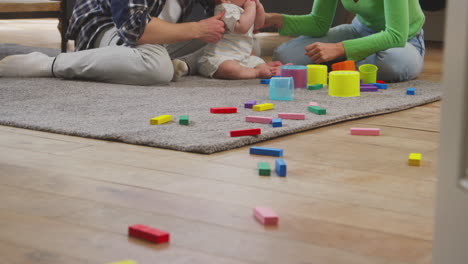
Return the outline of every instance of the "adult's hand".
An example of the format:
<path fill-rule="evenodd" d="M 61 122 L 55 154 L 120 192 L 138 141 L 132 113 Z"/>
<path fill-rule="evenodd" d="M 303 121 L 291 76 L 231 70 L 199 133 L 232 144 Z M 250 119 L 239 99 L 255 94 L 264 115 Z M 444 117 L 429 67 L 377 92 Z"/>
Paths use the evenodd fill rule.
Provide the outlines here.
<path fill-rule="evenodd" d="M 341 57 L 345 56 L 345 51 L 342 42 L 336 43 L 326 43 L 316 42 L 312 44 L 305 47 L 305 54 L 315 63 L 322 63 L 330 61 L 335 59 Z"/>
<path fill-rule="evenodd" d="M 210 18 L 209 18 L 201 20 L 202 21 L 197 22 L 197 28 L 198 32 L 197 34 L 197 38 L 205 42 L 211 43 L 215 43 L 219 41 L 223 36 L 225 29 L 225 25 L 223 21 L 221 20 L 226 12 L 222 12 Z"/>

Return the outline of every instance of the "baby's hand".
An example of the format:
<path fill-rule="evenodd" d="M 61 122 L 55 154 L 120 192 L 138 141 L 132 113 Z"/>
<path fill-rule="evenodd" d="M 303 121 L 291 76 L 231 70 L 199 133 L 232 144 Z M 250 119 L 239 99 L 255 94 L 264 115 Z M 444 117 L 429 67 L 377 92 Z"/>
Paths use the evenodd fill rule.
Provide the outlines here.
<path fill-rule="evenodd" d="M 253 8 L 251 9 L 256 9 L 256 0 L 247 0 L 244 4 L 243 8 L 246 9 Z"/>

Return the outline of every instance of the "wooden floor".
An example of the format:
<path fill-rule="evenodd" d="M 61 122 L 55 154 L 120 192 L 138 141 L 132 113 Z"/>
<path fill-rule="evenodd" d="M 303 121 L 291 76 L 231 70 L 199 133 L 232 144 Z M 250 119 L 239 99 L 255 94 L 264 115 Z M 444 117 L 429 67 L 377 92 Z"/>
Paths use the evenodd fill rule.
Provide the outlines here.
<path fill-rule="evenodd" d="M 388 264 L 431 263 L 434 205 L 439 143 L 440 102 L 400 112 L 347 122 L 264 142 L 260 146 L 284 148 L 289 177 L 258 177 L 255 168 L 258 161 L 274 162 L 274 158 L 250 156 L 246 147 L 211 155 L 202 155 L 74 137 L 0 126 L 0 264 L 32 263 L 37 264 L 98 264 L 133 258 L 139 263 L 215 263 Z M 30 21 L 0 22 L 0 39 L 4 42 L 15 42 L 58 48 L 60 43 L 59 35 L 48 34 L 56 24 Z M 167 245 L 152 245 L 127 237 L 127 226 L 136 223 L 145 224 L 171 232 L 171 242 Z M 440 44 L 429 43 L 425 70 L 420 79 L 441 81 L 442 48 Z M 279 227 L 264 228 L 252 218 L 252 207 L 258 205 L 271 206 L 280 216 Z M 349 128 L 355 126 L 382 128 L 382 135 L 378 137 L 353 137 L 348 135 Z M 409 152 L 422 152 L 423 167 L 409 167 L 406 163 Z M 46 33 L 37 35 L 37 25 Z"/>

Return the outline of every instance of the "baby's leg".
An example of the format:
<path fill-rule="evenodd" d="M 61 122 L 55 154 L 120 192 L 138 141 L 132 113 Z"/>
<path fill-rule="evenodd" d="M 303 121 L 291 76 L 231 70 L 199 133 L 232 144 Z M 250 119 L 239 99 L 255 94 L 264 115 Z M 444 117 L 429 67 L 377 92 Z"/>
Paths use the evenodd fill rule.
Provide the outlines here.
<path fill-rule="evenodd" d="M 248 68 L 241 65 L 236 61 L 232 60 L 227 60 L 220 64 L 217 71 L 214 73 L 213 77 L 223 79 L 247 79 L 266 78 L 270 78 L 272 75 L 270 67 L 262 67 Z"/>

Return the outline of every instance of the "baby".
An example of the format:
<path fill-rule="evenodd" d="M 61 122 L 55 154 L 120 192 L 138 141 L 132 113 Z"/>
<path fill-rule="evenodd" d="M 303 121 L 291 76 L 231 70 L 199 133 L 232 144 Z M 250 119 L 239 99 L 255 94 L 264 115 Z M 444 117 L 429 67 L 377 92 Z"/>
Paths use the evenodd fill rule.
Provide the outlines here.
<path fill-rule="evenodd" d="M 226 30 L 224 36 L 218 43 L 211 43 L 206 46 L 203 56 L 199 60 L 199 71 L 203 76 L 225 79 L 244 79 L 267 78 L 278 74 L 281 63 L 277 62 L 266 63 L 261 58 L 252 55 L 254 42 L 253 37 L 253 31 L 258 29 L 263 26 L 265 18 L 265 12 L 262 4 L 257 0 L 213 0 L 216 5 L 215 10 L 215 15 L 225 11 L 224 19 Z"/>

